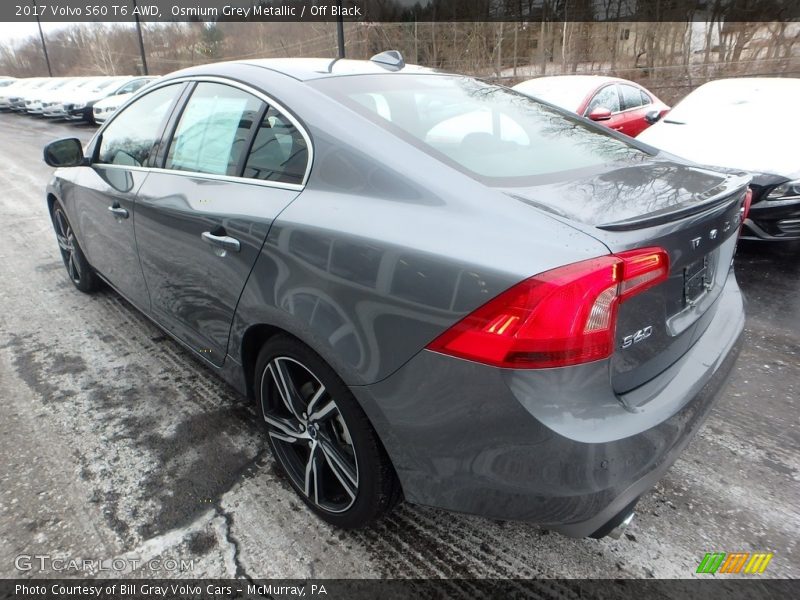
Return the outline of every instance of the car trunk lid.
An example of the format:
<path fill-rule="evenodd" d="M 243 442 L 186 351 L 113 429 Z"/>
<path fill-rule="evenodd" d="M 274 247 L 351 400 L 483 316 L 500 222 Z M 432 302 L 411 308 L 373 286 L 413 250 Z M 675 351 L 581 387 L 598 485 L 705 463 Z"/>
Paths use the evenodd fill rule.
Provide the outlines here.
<path fill-rule="evenodd" d="M 619 306 L 614 352 L 611 359 L 611 383 L 616 393 L 623 394 L 651 380 L 677 361 L 700 337 L 714 315 L 715 305 L 729 273 L 741 223 L 741 211 L 750 176 L 739 173 L 725 173 L 678 163 L 662 162 L 616 169 L 597 176 L 505 191 L 518 199 L 552 213 L 602 242 L 613 252 L 649 247 L 660 247 L 667 251 L 670 261 L 669 277 L 666 281 L 626 300 Z"/>

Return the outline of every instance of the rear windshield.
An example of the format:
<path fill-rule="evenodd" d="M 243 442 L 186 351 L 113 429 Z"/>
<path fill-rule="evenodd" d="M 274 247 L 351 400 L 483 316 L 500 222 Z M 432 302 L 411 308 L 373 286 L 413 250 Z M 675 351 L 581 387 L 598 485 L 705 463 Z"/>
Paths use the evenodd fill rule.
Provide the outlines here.
<path fill-rule="evenodd" d="M 489 185 L 500 186 L 531 185 L 547 175 L 645 159 L 649 157 L 643 150 L 613 137 L 601 128 L 589 124 L 577 117 L 547 106 L 514 91 L 470 78 L 444 75 L 386 74 L 327 78 L 311 82 L 315 87 L 438 159 Z"/>

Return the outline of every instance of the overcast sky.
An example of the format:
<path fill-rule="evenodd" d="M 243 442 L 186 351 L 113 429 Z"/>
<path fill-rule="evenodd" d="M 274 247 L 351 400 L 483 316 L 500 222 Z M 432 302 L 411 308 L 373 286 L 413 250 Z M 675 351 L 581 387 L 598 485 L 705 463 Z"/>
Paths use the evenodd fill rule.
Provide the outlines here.
<path fill-rule="evenodd" d="M 38 36 L 38 28 L 36 22 L 0 22 L 0 43 L 7 43 L 9 42 L 16 43 L 30 36 Z M 75 24 L 72 22 L 43 22 L 42 27 L 46 37 L 48 33 Z"/>

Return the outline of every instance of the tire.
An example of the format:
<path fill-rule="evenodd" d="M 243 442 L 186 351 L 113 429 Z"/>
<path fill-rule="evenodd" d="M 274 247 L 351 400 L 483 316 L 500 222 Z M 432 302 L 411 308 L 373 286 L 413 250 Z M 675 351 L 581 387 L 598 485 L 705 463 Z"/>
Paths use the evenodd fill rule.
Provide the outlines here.
<path fill-rule="evenodd" d="M 60 252 L 69 277 L 75 287 L 83 293 L 92 293 L 100 287 L 100 280 L 86 259 L 80 247 L 64 210 L 60 203 L 56 201 L 53 206 L 51 217 L 58 243 Z"/>
<path fill-rule="evenodd" d="M 401 496 L 399 482 L 387 455 L 368 419 L 347 387 L 326 362 L 312 350 L 294 338 L 281 335 L 269 340 L 260 351 L 256 362 L 254 388 L 256 401 L 273 455 L 297 493 L 309 508 L 325 521 L 340 528 L 351 529 L 365 527 L 391 509 Z"/>

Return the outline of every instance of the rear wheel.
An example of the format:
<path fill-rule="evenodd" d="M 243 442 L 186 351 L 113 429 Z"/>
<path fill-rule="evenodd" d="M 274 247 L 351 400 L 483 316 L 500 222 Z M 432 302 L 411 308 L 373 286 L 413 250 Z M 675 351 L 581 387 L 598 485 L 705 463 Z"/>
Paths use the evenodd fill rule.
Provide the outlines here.
<path fill-rule="evenodd" d="M 269 341 L 261 350 L 256 363 L 255 394 L 273 454 L 302 500 L 318 515 L 331 524 L 345 528 L 364 527 L 390 509 L 399 496 L 399 485 L 387 455 L 365 415 L 347 387 L 324 361 L 309 348 L 293 338 L 281 336 Z"/>
<path fill-rule="evenodd" d="M 61 255 L 69 277 L 76 288 L 85 293 L 90 293 L 98 289 L 100 282 L 98 277 L 89 264 L 80 248 L 74 232 L 60 203 L 55 202 L 51 215 Z"/>

